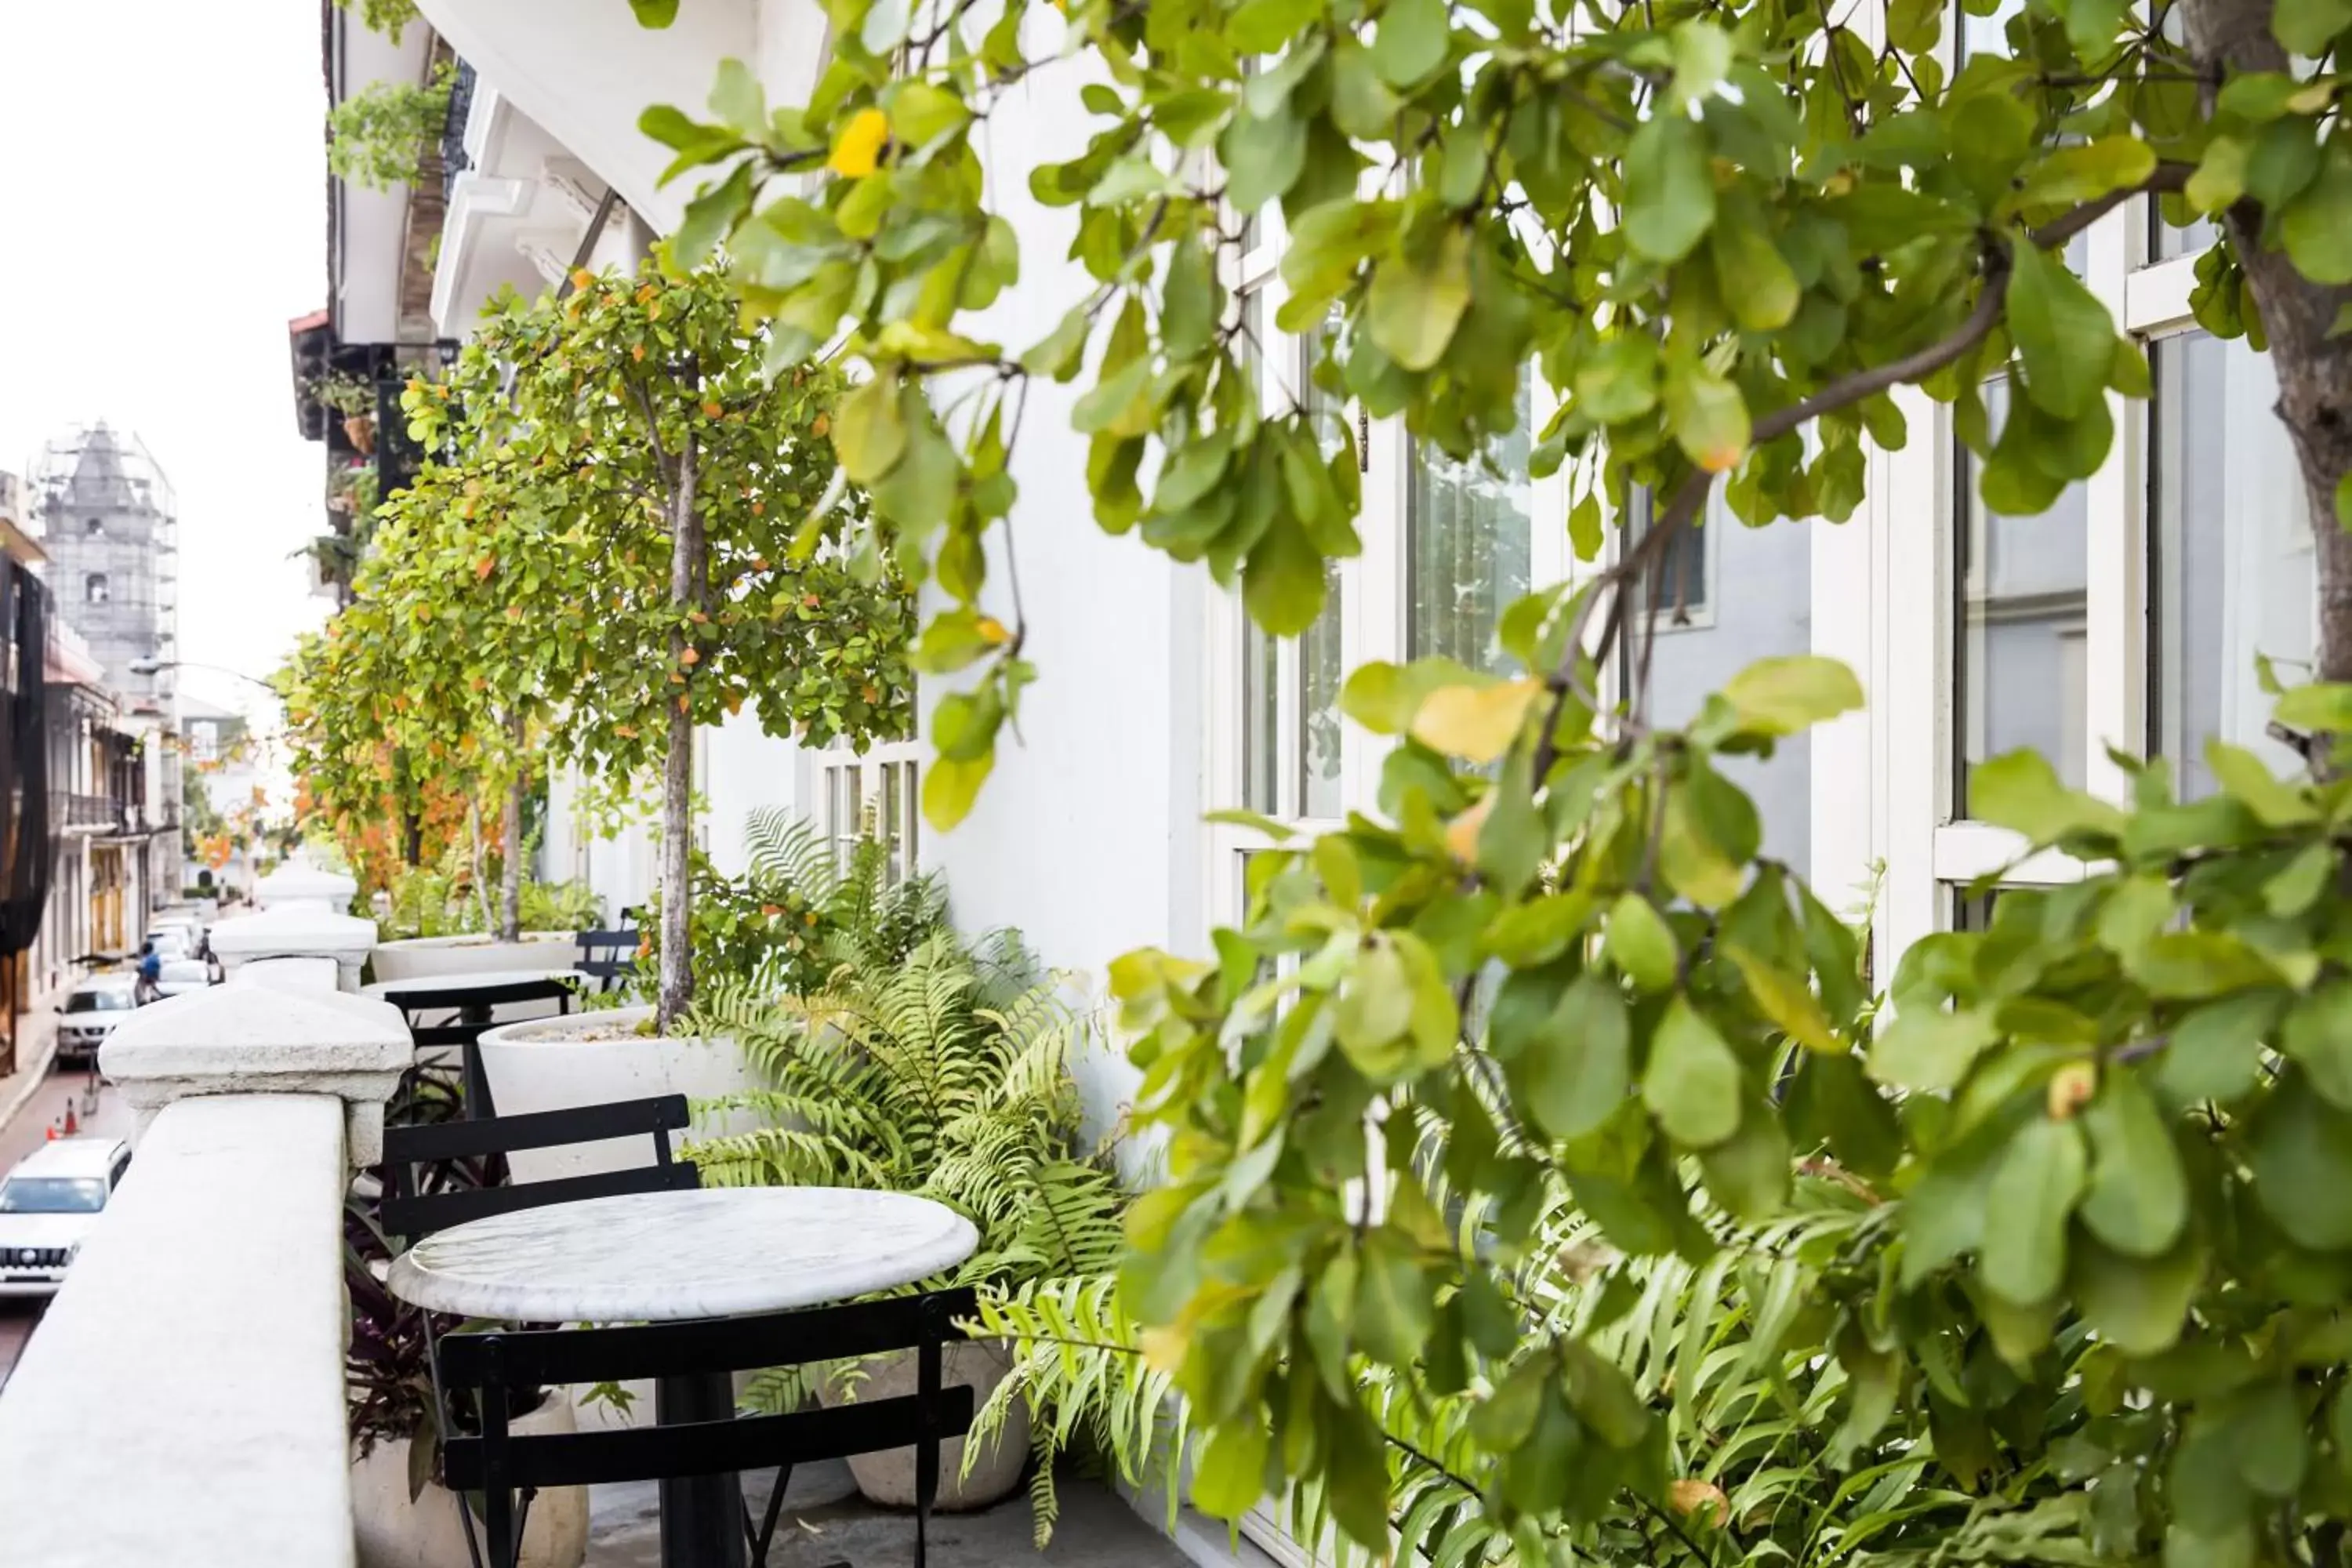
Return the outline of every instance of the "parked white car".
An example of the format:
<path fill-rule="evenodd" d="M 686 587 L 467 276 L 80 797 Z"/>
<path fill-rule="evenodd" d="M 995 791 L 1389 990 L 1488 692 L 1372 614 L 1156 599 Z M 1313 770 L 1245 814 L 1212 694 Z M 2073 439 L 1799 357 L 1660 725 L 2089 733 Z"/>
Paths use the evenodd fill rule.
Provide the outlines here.
<path fill-rule="evenodd" d="M 135 975 L 117 973 L 94 976 L 79 984 L 62 1006 L 58 1026 L 58 1058 L 62 1061 L 95 1063 L 100 1047 L 121 1023 L 131 1016 L 135 1005 Z"/>
<path fill-rule="evenodd" d="M 147 932 L 145 941 L 167 960 L 192 956 L 196 950 L 197 939 L 192 930 L 178 926 L 156 926 Z"/>
<path fill-rule="evenodd" d="M 131 1163 L 129 1144 L 113 1138 L 75 1137 L 47 1142 L 19 1162 L 0 1186 L 0 1297 L 50 1296 L 61 1286 L 79 1247 L 96 1225 Z"/>
<path fill-rule="evenodd" d="M 205 961 L 194 958 L 165 958 L 161 966 L 156 988 L 163 997 L 171 997 L 205 989 L 213 984 L 212 968 Z"/>

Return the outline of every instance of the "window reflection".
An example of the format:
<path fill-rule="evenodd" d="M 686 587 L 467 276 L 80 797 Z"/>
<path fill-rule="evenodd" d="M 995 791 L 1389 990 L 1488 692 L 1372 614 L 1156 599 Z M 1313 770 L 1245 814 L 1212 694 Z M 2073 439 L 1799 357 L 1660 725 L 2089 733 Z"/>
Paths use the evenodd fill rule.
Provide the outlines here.
<path fill-rule="evenodd" d="M 1407 634 L 1411 657 L 1444 656 L 1472 668 L 1502 670 L 1508 662 L 1496 642 L 1501 610 L 1530 587 L 1533 504 L 1528 468 L 1532 411 L 1529 376 L 1523 371 L 1518 393 L 1517 429 L 1492 446 L 1486 460 L 1457 461 L 1428 443 L 1413 442 L 1407 500 L 1408 576 Z"/>
<path fill-rule="evenodd" d="M 1965 816 L 1969 773 L 1979 763 L 2019 748 L 2036 751 L 2049 760 L 2065 784 L 2080 788 L 2086 777 L 2087 682 L 2087 491 L 2079 482 L 2069 486 L 2048 510 L 2035 517 L 2008 517 L 1988 511 L 1979 496 L 1975 458 L 1962 447 L 1958 463 L 1960 527 L 1955 531 L 1958 644 L 1956 659 L 1959 815 Z M 2010 406 L 2011 383 L 2006 374 L 1988 381 L 1984 389 L 1989 427 L 1997 439 Z"/>
<path fill-rule="evenodd" d="M 2156 395 L 2151 487 L 2148 705 L 2150 753 L 2168 758 L 2182 798 L 2200 798 L 2216 788 L 2203 754 L 2207 739 L 2217 736 L 2256 750 L 2279 772 L 2297 767 L 2301 759 L 2264 735 L 2271 705 L 2255 672 L 2258 655 L 2278 662 L 2284 681 L 2307 679 L 2315 632 L 2314 546 L 2297 464 L 2285 431 L 2273 414 L 2277 386 L 2268 358 L 2240 342 L 2222 342 L 2199 331 L 2154 345 Z"/>

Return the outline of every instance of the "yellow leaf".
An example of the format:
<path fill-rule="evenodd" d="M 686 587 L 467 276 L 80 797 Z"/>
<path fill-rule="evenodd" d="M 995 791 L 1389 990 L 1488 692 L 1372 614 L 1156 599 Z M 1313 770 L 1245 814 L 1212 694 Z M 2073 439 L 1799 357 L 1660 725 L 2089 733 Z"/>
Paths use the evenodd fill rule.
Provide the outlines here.
<path fill-rule="evenodd" d="M 1145 1363 L 1157 1371 L 1171 1374 L 1180 1369 L 1188 1348 L 1188 1336 L 1182 1329 L 1174 1327 L 1152 1327 L 1144 1329 L 1139 1335 L 1139 1343 Z"/>
<path fill-rule="evenodd" d="M 992 645 L 1000 645 L 1009 640 L 1010 634 L 1005 626 L 995 617 L 982 616 L 977 622 L 976 628 L 982 638 Z"/>
<path fill-rule="evenodd" d="M 2095 1096 L 2097 1087 L 2096 1067 L 2088 1061 L 2076 1061 L 2063 1066 L 2053 1074 L 2046 1089 L 2046 1110 L 2051 1119 L 2063 1121 L 2072 1119 L 2078 1110 Z"/>
<path fill-rule="evenodd" d="M 1683 1478 L 1674 1481 L 1669 1488 L 1669 1503 L 1676 1513 L 1701 1517 L 1710 1523 L 1719 1527 L 1727 1515 L 1729 1500 L 1720 1488 L 1706 1480 L 1693 1478 Z"/>
<path fill-rule="evenodd" d="M 1529 708 L 1543 693 L 1543 684 L 1530 677 L 1484 687 L 1451 686 L 1432 692 L 1421 704 L 1410 726 L 1412 736 L 1435 749 L 1483 764 L 1501 755 L 1520 732 Z"/>
<path fill-rule="evenodd" d="M 1477 839 L 1492 806 L 1493 795 L 1489 793 L 1446 826 L 1445 839 L 1449 851 L 1459 860 L 1465 864 L 1475 863 Z"/>
<path fill-rule="evenodd" d="M 873 174 L 878 165 L 879 154 L 887 138 L 887 117 L 881 110 L 870 107 L 859 110 L 835 137 L 827 163 L 835 174 L 848 177 L 862 177 Z"/>

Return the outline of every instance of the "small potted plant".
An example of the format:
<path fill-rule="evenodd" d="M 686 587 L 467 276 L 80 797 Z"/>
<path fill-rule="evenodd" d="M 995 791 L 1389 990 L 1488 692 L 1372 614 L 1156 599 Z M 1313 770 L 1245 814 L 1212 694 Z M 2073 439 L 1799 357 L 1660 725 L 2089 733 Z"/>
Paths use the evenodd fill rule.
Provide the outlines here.
<path fill-rule="evenodd" d="M 366 457 L 374 452 L 376 391 L 371 384 L 345 372 L 330 372 L 310 380 L 309 390 L 312 400 L 341 416 L 344 432 L 353 447 Z"/>

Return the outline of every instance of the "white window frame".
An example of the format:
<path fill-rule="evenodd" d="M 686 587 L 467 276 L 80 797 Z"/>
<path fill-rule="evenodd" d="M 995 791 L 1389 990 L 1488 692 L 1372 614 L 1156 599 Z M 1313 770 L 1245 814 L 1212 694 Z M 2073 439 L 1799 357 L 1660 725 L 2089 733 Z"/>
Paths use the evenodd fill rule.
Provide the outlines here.
<path fill-rule="evenodd" d="M 884 871 L 886 884 L 895 884 L 919 869 L 921 847 L 919 791 L 925 742 L 912 737 L 870 745 L 861 753 L 842 745 L 812 752 L 811 816 L 832 849 L 836 869 L 845 868 L 853 846 L 864 836 L 867 820 L 892 851 Z"/>

